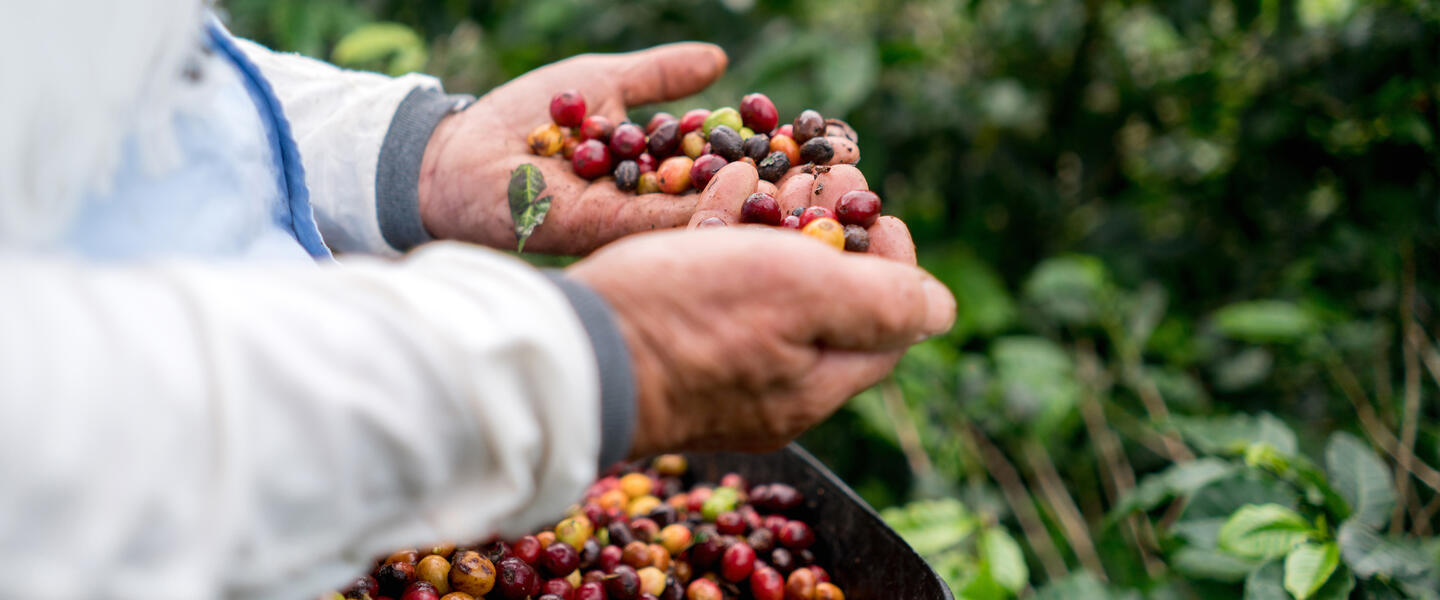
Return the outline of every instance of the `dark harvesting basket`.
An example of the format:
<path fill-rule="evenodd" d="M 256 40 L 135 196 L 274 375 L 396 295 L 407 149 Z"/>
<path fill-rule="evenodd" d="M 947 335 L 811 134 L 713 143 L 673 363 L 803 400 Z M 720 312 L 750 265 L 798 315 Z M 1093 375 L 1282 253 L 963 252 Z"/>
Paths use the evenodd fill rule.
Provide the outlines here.
<path fill-rule="evenodd" d="M 847 600 L 954 600 L 951 591 L 929 565 L 884 522 L 876 512 L 824 465 L 798 445 L 792 444 L 781 450 L 766 454 L 720 453 L 695 453 L 687 455 L 690 476 L 697 481 L 715 482 L 728 472 L 739 473 L 752 483 L 785 482 L 804 493 L 803 518 L 813 526 L 816 536 L 815 552 L 820 564 L 826 566 L 833 580 L 844 592 Z"/>

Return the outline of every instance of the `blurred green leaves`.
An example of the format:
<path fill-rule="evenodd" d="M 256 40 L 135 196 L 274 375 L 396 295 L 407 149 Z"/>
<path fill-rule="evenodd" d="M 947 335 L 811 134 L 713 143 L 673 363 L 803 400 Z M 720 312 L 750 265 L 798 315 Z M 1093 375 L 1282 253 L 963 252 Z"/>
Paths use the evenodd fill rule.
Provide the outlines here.
<path fill-rule="evenodd" d="M 397 75 L 423 70 L 427 57 L 426 46 L 417 34 L 407 26 L 396 23 L 370 23 L 362 26 L 348 33 L 337 42 L 332 53 L 332 60 L 335 64 L 351 68 L 375 70 Z"/>

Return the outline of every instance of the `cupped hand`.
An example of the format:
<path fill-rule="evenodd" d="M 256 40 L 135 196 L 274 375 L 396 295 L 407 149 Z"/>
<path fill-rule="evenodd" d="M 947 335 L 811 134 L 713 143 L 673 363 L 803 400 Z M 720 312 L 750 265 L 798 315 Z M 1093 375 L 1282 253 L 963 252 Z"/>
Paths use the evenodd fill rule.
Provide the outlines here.
<path fill-rule="evenodd" d="M 640 235 L 608 246 L 569 268 L 569 275 L 586 283 L 609 301 L 629 344 L 639 389 L 639 415 L 632 453 L 636 456 L 682 449 L 764 450 L 779 447 L 836 410 L 844 401 L 887 375 L 908 345 L 950 329 L 955 315 L 955 299 L 944 286 L 915 265 L 909 233 L 897 219 L 871 229 L 873 254 L 846 253 L 795 232 L 777 229 L 732 227 Z M 746 164 L 733 164 L 721 169 L 699 202 L 736 205 L 757 189 L 756 173 Z"/>
<path fill-rule="evenodd" d="M 507 250 L 516 245 L 506 194 L 510 173 L 521 164 L 535 164 L 544 175 L 552 204 L 545 221 L 526 242 L 527 251 L 562 254 L 583 254 L 628 234 L 687 225 L 700 195 L 638 194 L 617 189 L 611 176 L 590 181 L 575 175 L 568 159 L 534 156 L 524 138 L 536 126 L 550 122 L 549 100 L 557 92 L 571 88 L 580 91 L 587 103 L 587 114 L 601 114 L 619 124 L 630 107 L 679 99 L 703 90 L 724 72 L 728 58 L 718 46 L 701 43 L 676 43 L 625 54 L 585 54 L 542 67 L 489 92 L 465 110 L 442 120 L 432 135 L 422 159 L 419 187 L 420 210 L 425 227 L 437 238 L 465 240 Z M 837 154 L 837 160 L 858 160 L 858 150 Z"/>

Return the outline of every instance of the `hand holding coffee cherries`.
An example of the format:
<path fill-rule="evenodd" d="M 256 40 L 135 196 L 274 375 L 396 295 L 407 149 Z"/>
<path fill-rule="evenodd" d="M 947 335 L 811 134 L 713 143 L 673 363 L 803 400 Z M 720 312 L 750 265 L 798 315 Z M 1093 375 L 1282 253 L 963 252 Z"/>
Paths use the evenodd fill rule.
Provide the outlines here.
<path fill-rule="evenodd" d="M 437 238 L 466 240 L 497 248 L 514 248 L 516 242 L 505 192 L 512 171 L 521 164 L 534 164 L 543 173 L 553 203 L 543 225 L 526 242 L 526 251 L 582 255 L 631 233 L 686 226 L 695 210 L 698 194 L 637 193 L 619 188 L 615 177 L 585 178 L 564 155 L 564 139 L 552 157 L 538 157 L 529 142 L 536 127 L 553 123 L 552 101 L 559 92 L 573 90 L 585 103 L 578 128 L 595 138 L 605 138 L 607 154 L 630 107 L 679 99 L 701 91 L 724 72 L 728 59 L 716 45 L 681 42 L 626 54 L 579 56 L 538 69 L 489 92 L 465 110 L 442 120 L 431 137 L 422 161 L 418 187 L 421 217 L 426 228 Z M 847 125 L 826 122 L 817 115 L 805 121 L 808 131 L 824 133 L 832 143 L 830 162 L 855 162 L 859 154 Z M 642 146 L 632 174 L 638 191 L 641 178 L 639 156 L 649 154 L 655 129 L 668 120 L 662 116 L 648 134 L 636 124 L 624 128 L 618 141 L 621 152 L 634 152 Z M 693 162 L 683 169 L 678 161 L 665 168 L 657 159 L 654 185 L 672 190 L 694 189 Z M 675 141 L 658 140 L 663 154 L 673 142 L 677 157 L 698 156 L 705 146 L 686 148 L 679 130 L 694 123 L 695 117 L 674 119 Z M 733 126 L 751 109 L 743 101 L 739 109 L 701 116 L 698 127 L 703 130 L 706 117 L 712 117 L 710 130 L 722 124 L 740 134 Z M 582 174 L 611 173 L 619 162 L 599 160 L 592 143 Z M 792 137 L 789 146 L 780 141 L 790 165 L 799 165 L 802 146 Z M 560 118 L 570 124 L 579 104 L 572 101 L 559 109 Z M 716 157 L 701 164 L 706 178 L 722 165 Z M 793 166 L 788 173 L 780 168 L 779 185 L 799 169 Z M 821 153 L 818 142 L 811 151 L 815 160 Z M 742 151 L 759 153 L 758 146 L 748 149 Z M 789 122 L 777 129 L 794 128 Z"/>
<path fill-rule="evenodd" d="M 914 247 L 902 222 L 882 217 L 871 229 L 868 254 L 840 252 L 803 235 L 765 227 L 732 227 L 636 235 L 608 246 L 569 268 L 568 275 L 585 283 L 609 301 L 632 354 L 639 391 L 639 418 L 631 451 L 638 456 L 680 449 L 768 450 L 779 447 L 832 413 L 847 399 L 885 376 L 908 346 L 951 327 L 956 301 L 945 287 L 914 264 Z M 700 206 L 739 206 L 758 189 L 760 180 L 753 166 L 733 162 L 718 172 L 701 197 Z"/>

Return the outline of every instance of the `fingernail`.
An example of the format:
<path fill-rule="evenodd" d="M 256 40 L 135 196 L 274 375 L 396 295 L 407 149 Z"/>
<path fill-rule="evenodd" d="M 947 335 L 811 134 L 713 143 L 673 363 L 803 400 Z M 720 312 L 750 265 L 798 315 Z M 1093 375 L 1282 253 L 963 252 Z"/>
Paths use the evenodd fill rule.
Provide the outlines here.
<path fill-rule="evenodd" d="M 926 317 L 924 322 L 925 330 L 930 336 L 938 335 L 946 332 L 951 329 L 956 318 L 956 301 L 951 291 L 938 281 L 932 278 L 927 278 L 922 287 L 926 302 Z"/>
<path fill-rule="evenodd" d="M 710 217 L 700 221 L 696 226 L 697 229 L 702 228 L 723 227 L 727 226 L 724 220 L 717 217 Z"/>

